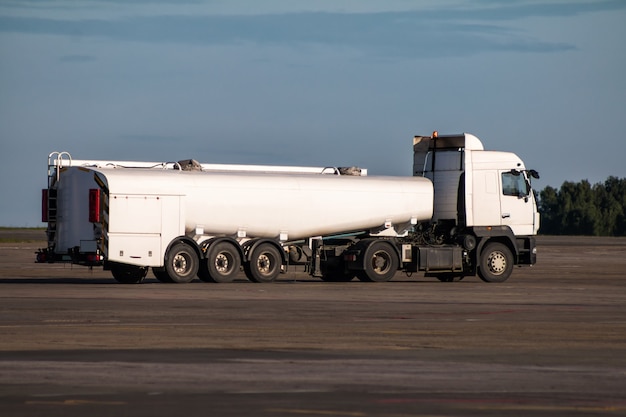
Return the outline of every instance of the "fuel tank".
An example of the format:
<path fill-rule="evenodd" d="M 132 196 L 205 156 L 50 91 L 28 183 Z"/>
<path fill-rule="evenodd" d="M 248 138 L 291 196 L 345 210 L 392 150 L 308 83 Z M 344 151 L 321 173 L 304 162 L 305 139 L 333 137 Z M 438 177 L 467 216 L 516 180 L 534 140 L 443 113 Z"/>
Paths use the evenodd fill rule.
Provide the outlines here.
<path fill-rule="evenodd" d="M 180 205 L 171 211 L 171 216 L 176 217 L 187 235 L 193 236 L 200 230 L 202 235 L 219 236 L 278 238 L 282 241 L 292 241 L 314 236 L 321 236 L 358 231 L 381 231 L 401 234 L 416 222 L 431 219 L 433 212 L 433 186 L 429 179 L 418 177 L 337 176 L 333 175 L 249 173 L 137 169 L 91 168 L 95 171 L 101 186 L 107 190 L 109 200 L 130 197 L 134 200 L 179 197 Z M 118 216 L 130 216 L 136 219 L 133 223 L 140 222 L 141 217 L 130 213 L 134 208 L 130 207 L 122 211 L 109 213 L 110 226 L 114 227 Z M 162 222 L 175 221 L 164 211 L 160 217 Z M 150 217 L 152 209 L 146 209 L 145 218 Z"/>

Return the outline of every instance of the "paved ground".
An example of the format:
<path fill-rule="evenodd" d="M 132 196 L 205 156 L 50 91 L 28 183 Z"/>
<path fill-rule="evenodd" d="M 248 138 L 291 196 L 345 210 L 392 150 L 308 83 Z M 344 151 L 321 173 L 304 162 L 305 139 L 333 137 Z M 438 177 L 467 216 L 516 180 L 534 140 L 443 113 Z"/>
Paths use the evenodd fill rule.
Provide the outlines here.
<path fill-rule="evenodd" d="M 518 415 L 523 416 L 626 415 L 626 239 L 541 237 L 538 266 L 516 270 L 505 284 L 486 284 L 474 277 L 448 284 L 418 276 L 397 275 L 391 283 L 324 283 L 292 271 L 273 284 L 252 284 L 243 280 L 230 284 L 162 284 L 153 279 L 136 286 L 115 284 L 108 272 L 68 266 L 32 264 L 33 253 L 40 243 L 0 243 L 0 416 L 97 416 L 120 415 L 155 416 L 395 416 Z"/>

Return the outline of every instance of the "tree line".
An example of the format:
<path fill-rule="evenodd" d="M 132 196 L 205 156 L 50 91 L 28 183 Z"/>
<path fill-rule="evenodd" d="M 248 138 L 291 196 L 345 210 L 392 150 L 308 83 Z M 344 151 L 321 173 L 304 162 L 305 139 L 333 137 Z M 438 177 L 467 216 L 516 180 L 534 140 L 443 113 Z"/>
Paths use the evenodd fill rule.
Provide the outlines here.
<path fill-rule="evenodd" d="M 626 236 L 626 178 L 619 178 L 611 176 L 603 183 L 591 184 L 586 179 L 577 183 L 571 182 L 564 182 L 558 190 L 552 187 L 548 186 L 539 192 L 538 207 L 541 214 L 540 234 L 559 235 Z"/>

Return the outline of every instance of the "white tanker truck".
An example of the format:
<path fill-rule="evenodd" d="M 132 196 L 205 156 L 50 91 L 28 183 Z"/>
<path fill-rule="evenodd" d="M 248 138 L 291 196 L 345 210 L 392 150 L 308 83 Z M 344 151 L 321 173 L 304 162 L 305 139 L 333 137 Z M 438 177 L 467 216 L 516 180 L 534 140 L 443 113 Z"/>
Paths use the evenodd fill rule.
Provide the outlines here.
<path fill-rule="evenodd" d="M 328 168 L 201 164 L 191 160 L 168 163 L 120 161 L 73 160 L 67 152 L 52 152 L 48 158 L 48 185 L 42 194 L 42 220 L 47 223 L 48 247 L 37 251 L 37 262 L 68 262 L 89 266 L 104 266 L 120 283 L 140 283 L 151 269 L 160 282 L 188 282 L 197 277 L 206 282 L 230 282 L 242 271 L 253 282 L 272 282 L 291 265 L 305 265 L 306 272 L 325 281 L 389 281 L 399 270 L 409 273 L 421 271 L 444 282 L 476 274 L 486 282 L 505 282 L 515 265 L 533 265 L 536 261 L 535 237 L 540 223 L 530 177 L 539 178 L 535 170 L 527 170 L 519 157 L 509 152 L 485 151 L 479 139 L 469 134 L 442 136 L 415 136 L 413 177 L 375 177 L 358 168 Z"/>

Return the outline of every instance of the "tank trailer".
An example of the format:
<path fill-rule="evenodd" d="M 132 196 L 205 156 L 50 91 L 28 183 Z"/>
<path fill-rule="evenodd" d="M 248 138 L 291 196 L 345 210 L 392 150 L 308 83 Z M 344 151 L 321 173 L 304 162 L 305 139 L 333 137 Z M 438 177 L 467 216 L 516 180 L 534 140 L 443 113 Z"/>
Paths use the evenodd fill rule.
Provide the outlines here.
<path fill-rule="evenodd" d="M 486 282 L 503 282 L 509 277 L 515 265 L 533 265 L 536 261 L 535 236 L 539 227 L 539 215 L 530 180 L 539 177 L 536 171 L 526 169 L 522 160 L 511 152 L 485 151 L 480 140 L 471 134 L 439 135 L 435 132 L 430 136 L 413 137 L 413 175 L 409 177 L 370 176 L 365 169 L 356 168 L 202 164 L 196 161 L 160 162 L 73 160 L 68 152 L 52 152 L 48 158 L 47 187 L 42 190 L 42 220 L 47 223 L 48 246 L 37 251 L 37 262 L 69 262 L 90 267 L 103 266 L 120 283 L 140 283 L 150 270 L 162 282 L 187 283 L 196 277 L 205 282 L 230 282 L 242 271 L 251 282 L 272 282 L 292 265 L 303 265 L 310 275 L 329 282 L 360 281 L 387 282 L 399 271 L 420 272 L 444 282 L 476 275 Z"/>

